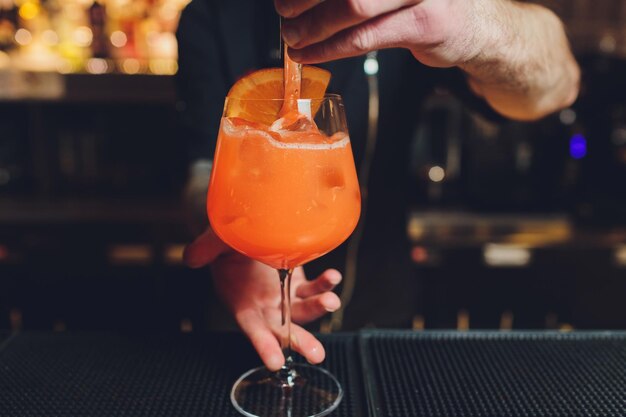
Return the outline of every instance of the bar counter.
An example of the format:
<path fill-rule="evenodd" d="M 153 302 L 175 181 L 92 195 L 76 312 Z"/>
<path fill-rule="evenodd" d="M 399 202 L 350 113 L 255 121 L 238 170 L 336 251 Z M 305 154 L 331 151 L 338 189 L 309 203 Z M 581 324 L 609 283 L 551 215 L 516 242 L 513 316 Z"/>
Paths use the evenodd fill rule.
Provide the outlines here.
<path fill-rule="evenodd" d="M 320 337 L 328 350 L 325 366 L 338 377 L 345 390 L 345 398 L 332 416 L 410 417 L 521 416 L 626 416 L 626 332 L 444 332 L 364 331 Z M 259 360 L 242 335 L 227 333 L 160 335 L 105 333 L 27 333 L 0 334 L 0 415 L 4 417 L 63 416 L 238 416 L 228 399 L 231 385 L 243 371 L 258 364 Z"/>

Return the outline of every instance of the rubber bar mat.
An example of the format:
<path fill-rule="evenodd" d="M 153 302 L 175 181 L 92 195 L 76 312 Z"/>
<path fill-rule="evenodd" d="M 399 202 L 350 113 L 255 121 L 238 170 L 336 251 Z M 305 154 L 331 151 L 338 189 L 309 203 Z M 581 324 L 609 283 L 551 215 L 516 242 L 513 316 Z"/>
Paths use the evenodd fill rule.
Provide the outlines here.
<path fill-rule="evenodd" d="M 181 417 L 234 417 L 239 415 L 232 407 L 229 396 L 233 382 L 245 371 L 259 365 L 259 360 L 247 341 L 239 334 L 147 336 L 108 334 L 25 333 L 15 335 L 0 345 L 0 417 L 72 417 L 76 416 Z M 358 348 L 356 335 L 334 335 L 323 339 L 328 358 L 324 366 L 336 375 L 345 388 L 345 396 L 340 406 L 331 416 L 363 416 L 362 380 L 357 352 Z"/>
<path fill-rule="evenodd" d="M 511 417 L 626 416 L 626 335 L 622 333 L 458 333 L 454 332 L 424 333 L 372 331 L 362 333 L 359 342 L 370 415 L 376 417 Z"/>

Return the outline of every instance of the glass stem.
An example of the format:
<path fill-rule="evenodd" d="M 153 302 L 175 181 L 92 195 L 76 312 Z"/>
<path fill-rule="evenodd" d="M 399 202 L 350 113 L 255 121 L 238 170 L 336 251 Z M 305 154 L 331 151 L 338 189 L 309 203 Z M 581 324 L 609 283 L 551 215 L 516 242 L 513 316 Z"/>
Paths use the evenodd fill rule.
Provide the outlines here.
<path fill-rule="evenodd" d="M 293 364 L 291 345 L 291 281 L 293 269 L 278 269 L 281 286 L 281 346 L 285 359 L 285 363 L 277 374 L 281 384 L 285 388 L 293 386 L 296 375 Z"/>

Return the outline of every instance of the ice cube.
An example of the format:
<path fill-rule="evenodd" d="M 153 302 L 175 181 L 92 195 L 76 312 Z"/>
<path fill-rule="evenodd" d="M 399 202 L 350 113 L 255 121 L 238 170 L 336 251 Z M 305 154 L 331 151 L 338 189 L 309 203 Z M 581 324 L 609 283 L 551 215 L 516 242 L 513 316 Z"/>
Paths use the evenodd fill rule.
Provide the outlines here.
<path fill-rule="evenodd" d="M 319 131 L 314 121 L 309 117 L 304 114 L 297 112 L 290 112 L 274 122 L 270 127 L 270 131 L 281 133 L 286 132 L 299 132 L 318 133 Z"/>
<path fill-rule="evenodd" d="M 239 157 L 241 164 L 241 168 L 246 173 L 250 180 L 263 180 L 273 175 L 274 168 L 271 163 L 272 151 L 272 147 L 271 143 L 273 139 L 269 133 L 256 130 L 251 130 L 244 134 L 240 146 Z"/>
<path fill-rule="evenodd" d="M 264 126 L 261 124 L 243 119 L 238 117 L 229 117 L 222 120 L 222 128 L 225 133 L 232 136 L 237 136 L 242 134 L 250 130 L 259 130 L 264 129 Z"/>

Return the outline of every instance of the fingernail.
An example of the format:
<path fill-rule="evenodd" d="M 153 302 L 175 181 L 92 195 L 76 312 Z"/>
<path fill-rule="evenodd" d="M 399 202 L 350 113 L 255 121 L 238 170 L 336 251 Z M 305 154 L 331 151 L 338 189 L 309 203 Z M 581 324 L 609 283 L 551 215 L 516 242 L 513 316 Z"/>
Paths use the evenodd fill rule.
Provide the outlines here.
<path fill-rule="evenodd" d="M 319 357 L 321 356 L 320 351 L 316 346 L 309 351 L 309 355 L 307 355 L 307 361 L 311 364 L 318 364 L 322 362 L 323 361 L 323 357 Z"/>
<path fill-rule="evenodd" d="M 333 300 L 333 301 L 326 305 L 325 306 L 325 310 L 328 312 L 333 312 L 337 311 L 340 307 L 340 302 L 337 300 Z"/>
<path fill-rule="evenodd" d="M 330 313 L 334 313 L 335 311 L 339 310 L 339 306 L 337 305 L 333 305 L 331 306 L 325 306 L 324 309 Z"/>
<path fill-rule="evenodd" d="M 340 283 L 341 281 L 341 275 L 337 274 L 332 274 L 329 278 L 329 282 L 334 285 L 336 285 Z"/>
<path fill-rule="evenodd" d="M 282 33 L 284 41 L 290 46 L 293 46 L 297 44 L 300 40 L 300 35 L 297 28 L 284 24 L 282 29 Z"/>
<path fill-rule="evenodd" d="M 273 371 L 280 369 L 282 366 L 284 361 L 282 357 L 278 355 L 273 355 L 268 358 L 266 366 Z"/>

